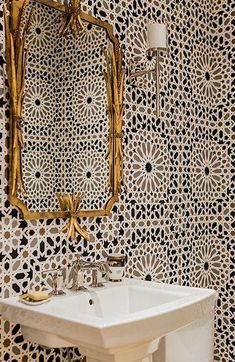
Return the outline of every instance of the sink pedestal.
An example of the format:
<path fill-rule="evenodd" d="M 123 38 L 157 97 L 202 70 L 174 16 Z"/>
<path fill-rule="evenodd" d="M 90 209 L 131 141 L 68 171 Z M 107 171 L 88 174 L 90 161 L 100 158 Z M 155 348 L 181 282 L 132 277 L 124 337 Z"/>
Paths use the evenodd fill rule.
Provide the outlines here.
<path fill-rule="evenodd" d="M 157 340 L 141 343 L 137 345 L 132 345 L 118 348 L 108 349 L 98 348 L 94 349 L 94 347 L 86 346 L 79 345 L 79 350 L 81 354 L 87 356 L 87 362 L 124 362 L 122 361 L 129 362 L 153 362 L 152 356 L 154 352 L 158 349 L 159 339 L 155 339 Z"/>
<path fill-rule="evenodd" d="M 203 318 L 198 320 L 159 339 L 153 341 L 142 343 L 138 345 L 133 345 L 124 347 L 109 349 L 95 348 L 88 346 L 79 346 L 80 352 L 87 357 L 87 362 L 168 362 L 213 362 L 213 340 L 214 318 L 214 313 L 212 312 Z"/>

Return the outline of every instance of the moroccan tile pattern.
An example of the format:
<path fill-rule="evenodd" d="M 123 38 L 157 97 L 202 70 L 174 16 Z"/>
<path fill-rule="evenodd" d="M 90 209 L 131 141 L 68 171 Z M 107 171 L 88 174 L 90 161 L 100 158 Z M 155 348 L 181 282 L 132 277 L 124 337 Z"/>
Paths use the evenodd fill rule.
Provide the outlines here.
<path fill-rule="evenodd" d="M 30 2 L 26 9 L 27 19 L 33 5 L 35 10 L 34 20 L 27 41 L 27 47 L 31 44 L 25 80 L 26 95 L 23 110 L 23 119 L 27 120 L 23 126 L 24 142 L 25 146 L 22 150 L 22 167 L 26 194 L 18 196 L 27 206 L 30 211 L 38 212 L 55 211 L 60 210 L 59 203 L 55 193 L 79 193 L 84 194 L 79 207 L 83 210 L 103 209 L 111 196 L 109 185 L 109 164 L 107 156 L 107 145 L 109 134 L 108 127 L 109 123 L 106 100 L 106 87 L 104 73 L 106 65 L 103 49 L 108 47 L 109 41 L 105 29 L 84 22 L 84 29 L 75 40 L 71 32 L 61 39 L 58 30 L 59 20 L 58 11 L 37 3 Z"/>
<path fill-rule="evenodd" d="M 50 267 L 67 266 L 77 253 L 82 253 L 83 257 L 101 259 L 106 253 L 120 251 L 128 255 L 127 275 L 137 278 L 163 281 L 185 285 L 211 287 L 218 291 L 215 327 L 215 362 L 235 362 L 234 305 L 234 268 L 235 264 L 234 245 L 234 183 L 233 173 L 234 151 L 234 127 L 232 120 L 234 90 L 231 85 L 232 51 L 232 1 L 224 0 L 205 1 L 175 0 L 131 0 L 127 1 L 107 0 L 83 1 L 84 8 L 99 17 L 112 23 L 125 49 L 127 66 L 134 59 L 146 67 L 152 67 L 143 50 L 146 45 L 146 20 L 166 21 L 169 26 L 169 56 L 162 57 L 161 86 L 161 119 L 155 117 L 154 83 L 150 77 L 127 82 L 126 91 L 125 138 L 125 167 L 127 190 L 114 208 L 110 218 L 85 219 L 81 221 L 95 236 L 95 241 L 91 244 L 81 241 L 74 243 L 66 241 L 58 231 L 65 221 L 57 220 L 27 222 L 21 219 L 18 211 L 10 206 L 7 200 L 8 166 L 8 98 L 6 92 L 2 11 L 0 6 L 0 120 L 1 173 L 0 216 L 0 279 L 1 297 L 7 297 L 26 291 L 32 287 L 39 288 L 42 284 L 47 286 L 47 280 L 43 280 L 40 271 Z M 19 327 L 1 320 L 0 360 L 13 362 L 28 361 L 66 361 L 66 350 L 48 350 L 26 343 L 22 338 Z M 79 354 L 75 349 L 72 353 L 73 361 L 78 360 Z"/>

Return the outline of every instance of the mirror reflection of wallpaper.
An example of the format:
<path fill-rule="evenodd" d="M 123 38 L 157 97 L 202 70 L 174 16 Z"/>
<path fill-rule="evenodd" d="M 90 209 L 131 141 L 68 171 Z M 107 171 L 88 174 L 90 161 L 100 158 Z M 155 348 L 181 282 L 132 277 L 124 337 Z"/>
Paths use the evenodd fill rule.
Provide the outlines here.
<path fill-rule="evenodd" d="M 81 207 L 86 210 L 91 209 L 103 209 L 110 195 L 108 189 L 109 164 L 106 158 L 108 147 L 109 122 L 107 112 L 107 106 L 106 87 L 104 77 L 105 61 L 102 49 L 107 47 L 109 42 L 105 30 L 85 22 L 85 28 L 76 40 L 70 34 L 66 37 L 58 38 L 58 30 L 60 23 L 60 12 L 39 4 L 35 4 L 36 11 L 32 29 L 28 40 L 31 44 L 26 77 L 26 95 L 24 107 L 24 127 L 23 132 L 26 145 L 22 153 L 23 176 L 27 193 L 19 197 L 25 202 L 30 211 L 54 211 L 58 210 L 57 192 L 82 192 L 84 196 Z"/>

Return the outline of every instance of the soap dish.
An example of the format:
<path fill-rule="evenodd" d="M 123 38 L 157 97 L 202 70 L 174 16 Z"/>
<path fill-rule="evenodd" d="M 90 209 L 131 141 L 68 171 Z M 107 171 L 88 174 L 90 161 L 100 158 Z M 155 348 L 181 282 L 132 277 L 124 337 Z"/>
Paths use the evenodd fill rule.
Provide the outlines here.
<path fill-rule="evenodd" d="M 50 301 L 51 299 L 52 298 L 45 299 L 47 300 L 35 301 L 30 300 L 32 299 L 27 298 L 21 299 L 23 298 L 19 298 L 19 301 L 27 305 L 35 306 L 44 304 Z"/>

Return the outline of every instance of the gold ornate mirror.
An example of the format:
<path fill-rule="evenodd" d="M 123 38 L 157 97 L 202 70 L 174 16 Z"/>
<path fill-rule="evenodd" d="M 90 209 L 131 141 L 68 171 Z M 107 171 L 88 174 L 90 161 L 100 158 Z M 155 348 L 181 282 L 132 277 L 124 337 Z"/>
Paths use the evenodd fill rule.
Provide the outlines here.
<path fill-rule="evenodd" d="M 77 216 L 103 216 L 109 214 L 113 204 L 117 201 L 123 179 L 122 131 L 124 70 L 122 63 L 122 53 L 117 39 L 113 34 L 112 26 L 83 12 L 77 7 L 71 8 L 53 0 L 14 0 L 5 7 L 6 45 L 6 53 L 9 89 L 11 99 L 10 156 L 11 168 L 9 198 L 12 204 L 18 206 L 25 219 L 53 218 L 69 216 L 68 211 L 61 211 L 57 194 L 83 194 Z"/>

